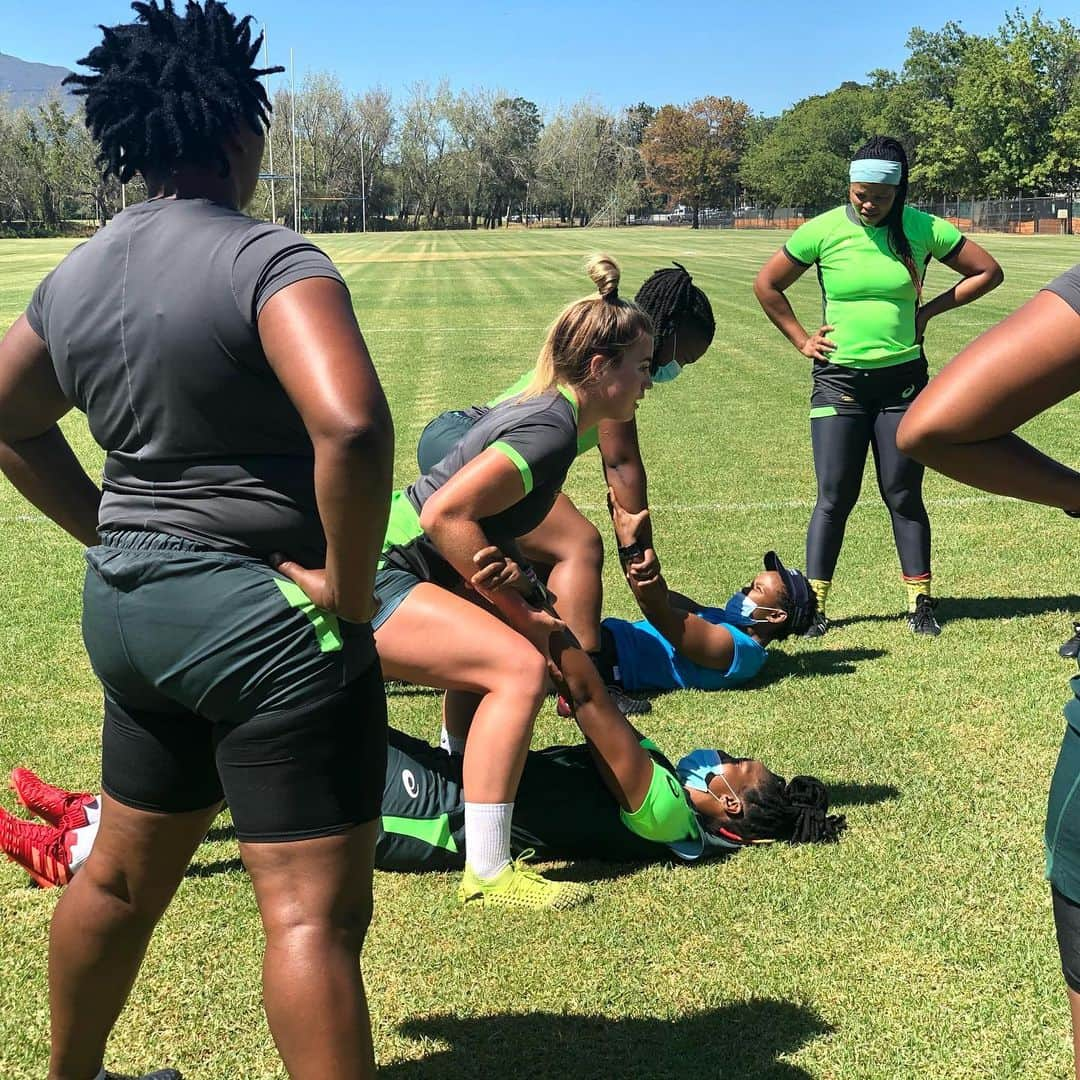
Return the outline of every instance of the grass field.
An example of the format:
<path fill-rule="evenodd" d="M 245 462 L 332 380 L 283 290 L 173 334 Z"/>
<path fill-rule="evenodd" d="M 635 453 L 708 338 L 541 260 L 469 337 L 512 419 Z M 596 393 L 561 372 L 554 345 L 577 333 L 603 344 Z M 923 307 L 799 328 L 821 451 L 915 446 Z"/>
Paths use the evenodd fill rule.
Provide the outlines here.
<path fill-rule="evenodd" d="M 1055 654 L 1080 606 L 1071 572 L 1078 525 L 1059 513 L 990 498 L 933 475 L 927 481 L 943 636 L 914 639 L 899 616 L 904 604 L 888 521 L 870 475 L 850 524 L 828 611 L 836 626 L 822 641 L 783 645 L 752 690 L 658 696 L 645 730 L 673 756 L 702 745 L 760 757 L 783 774 L 814 773 L 828 782 L 851 827 L 837 847 L 760 849 L 700 868 L 575 866 L 562 872 L 594 883 L 595 903 L 581 911 L 537 917 L 460 909 L 452 876 L 376 876 L 376 916 L 364 957 L 379 1059 L 387 1078 L 554 1077 L 894 1078 L 1065 1077 L 1071 1073 L 1067 1012 L 1041 864 L 1045 795 L 1060 739 L 1069 665 Z M 658 548 L 672 586 L 704 600 L 724 600 L 756 571 L 767 548 L 799 566 L 814 490 L 807 424 L 808 365 L 767 322 L 750 294 L 751 279 L 783 234 L 614 231 L 325 237 L 321 242 L 344 273 L 395 413 L 398 482 L 413 480 L 415 441 L 434 413 L 488 398 L 531 364 L 548 323 L 563 303 L 589 291 L 580 267 L 588 252 L 607 249 L 622 262 L 628 293 L 667 259 L 684 261 L 713 300 L 718 335 L 704 362 L 648 397 L 639 415 Z M 163 922 L 111 1045 L 110 1062 L 127 1072 L 174 1063 L 189 1080 L 282 1077 L 259 1006 L 260 931 L 253 898 L 228 828 L 214 829 Z M 97 785 L 100 696 L 78 636 L 82 552 L 0 481 L 0 772 L 22 762 L 71 787 Z M 0 865 L 0 1077 L 21 1080 L 43 1076 L 47 1044 L 46 933 L 56 893 L 32 890 L 14 865 Z M 931 323 L 926 348 L 936 366 L 1080 257 L 1080 240 L 980 236 L 1005 267 L 1006 283 L 985 300 Z M 36 283 L 73 245 L 66 241 L 0 241 L 0 331 L 22 311 Z M 1067 460 L 1077 460 L 1078 403 L 1070 400 L 1031 426 L 1034 440 Z M 434 693 L 391 691 L 391 723 L 434 738 L 440 705 Z M 596 455 L 576 464 L 566 490 L 606 533 Z M 606 572 L 606 613 L 631 616 L 633 600 L 610 565 Z M 102 461 L 78 415 L 65 428 L 93 474 Z M 812 273 L 792 293 L 807 326 L 820 312 Z M 575 740 L 576 731 L 546 710 L 535 743 Z M 935 264 L 927 287 L 934 292 L 952 276 Z"/>

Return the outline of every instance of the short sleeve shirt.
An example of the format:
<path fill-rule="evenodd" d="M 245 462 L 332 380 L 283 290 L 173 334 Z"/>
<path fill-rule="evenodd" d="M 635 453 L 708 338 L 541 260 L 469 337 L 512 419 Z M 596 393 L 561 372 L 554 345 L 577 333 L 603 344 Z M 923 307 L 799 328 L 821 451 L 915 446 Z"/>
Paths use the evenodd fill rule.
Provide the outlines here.
<path fill-rule="evenodd" d="M 1045 287 L 1046 291 L 1056 294 L 1067 303 L 1080 315 L 1080 264 L 1076 264 Z"/>
<path fill-rule="evenodd" d="M 680 655 L 658 629 L 646 620 L 631 622 L 615 619 L 605 619 L 602 625 L 612 633 L 617 651 L 620 684 L 628 691 L 692 689 L 711 691 L 739 686 L 756 676 L 764 665 L 768 655 L 763 646 L 738 627 L 727 623 L 724 609 L 704 608 L 689 617 L 699 617 L 715 625 L 722 625 L 731 635 L 734 647 L 734 656 L 727 670 L 704 667 Z"/>
<path fill-rule="evenodd" d="M 801 266 L 816 265 L 823 298 L 823 323 L 835 327 L 829 336 L 838 345 L 829 362 L 859 368 L 877 368 L 907 362 L 921 355 L 921 345 L 916 342 L 915 317 L 919 297 L 907 265 L 890 248 L 888 227 L 865 225 L 849 203 L 809 220 L 797 229 L 783 247 L 787 256 Z M 957 252 L 965 241 L 959 230 L 946 220 L 905 205 L 902 222 L 921 279 L 932 256 L 942 261 Z"/>
<path fill-rule="evenodd" d="M 536 528 L 549 513 L 577 454 L 577 406 L 571 391 L 561 387 L 529 399 L 511 399 L 483 411 L 473 426 L 438 464 L 394 498 L 383 552 L 397 547 L 415 572 L 424 579 L 442 581 L 447 565 L 432 542 L 424 534 L 418 517 L 426 501 L 468 463 L 490 448 L 504 455 L 521 474 L 523 497 L 503 510 L 478 522 L 490 542 L 509 552 L 516 552 L 515 540 Z"/>
<path fill-rule="evenodd" d="M 499 394 L 484 407 L 474 407 L 474 412 L 480 413 L 483 409 L 492 407 L 523 393 L 532 379 L 534 373 L 531 369 L 523 375 L 513 384 Z M 578 435 L 577 446 L 577 452 L 579 456 L 598 446 L 599 442 L 599 434 L 598 427 L 594 426 Z"/>
<path fill-rule="evenodd" d="M 36 289 L 26 314 L 31 327 L 45 341 L 65 396 L 86 414 L 93 437 L 106 452 L 99 526 L 103 530 L 135 529 L 181 535 L 212 548 L 262 555 L 281 550 L 310 565 L 321 565 L 326 545 L 315 501 L 312 445 L 299 415 L 268 364 L 259 339 L 256 321 L 264 304 L 282 288 L 311 276 L 344 281 L 325 254 L 298 234 L 204 199 L 159 199 L 130 206 L 62 262 Z"/>

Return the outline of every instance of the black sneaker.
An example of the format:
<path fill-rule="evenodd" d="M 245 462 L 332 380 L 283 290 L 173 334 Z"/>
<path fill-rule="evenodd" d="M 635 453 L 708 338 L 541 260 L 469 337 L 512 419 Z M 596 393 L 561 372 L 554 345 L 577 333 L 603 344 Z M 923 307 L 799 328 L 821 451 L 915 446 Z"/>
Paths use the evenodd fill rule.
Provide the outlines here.
<path fill-rule="evenodd" d="M 936 636 L 940 634 L 941 628 L 935 616 L 934 611 L 938 603 L 937 599 L 931 597 L 925 594 L 919 594 L 916 599 L 916 609 L 908 615 L 908 624 L 913 633 Z"/>
<path fill-rule="evenodd" d="M 651 701 L 630 697 L 619 686 L 608 685 L 607 690 L 610 697 L 623 716 L 632 716 L 648 714 L 652 711 Z"/>
<path fill-rule="evenodd" d="M 825 635 L 828 628 L 829 622 L 823 610 L 819 608 L 816 613 L 813 621 L 801 636 L 805 638 L 819 638 Z"/>
<path fill-rule="evenodd" d="M 1059 655 L 1064 658 L 1071 659 L 1076 659 L 1080 653 L 1080 622 L 1073 622 L 1073 628 L 1074 632 L 1072 637 L 1063 643 L 1059 648 Z"/>

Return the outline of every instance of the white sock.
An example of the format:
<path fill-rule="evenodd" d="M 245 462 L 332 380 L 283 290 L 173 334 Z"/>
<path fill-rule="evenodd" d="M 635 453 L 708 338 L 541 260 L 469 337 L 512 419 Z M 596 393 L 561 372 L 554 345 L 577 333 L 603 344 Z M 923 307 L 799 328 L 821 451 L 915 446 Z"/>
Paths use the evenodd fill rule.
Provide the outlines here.
<path fill-rule="evenodd" d="M 70 870 L 75 873 L 86 860 L 95 841 L 99 826 L 99 815 L 86 826 L 73 830 L 75 839 L 71 848 L 70 859 Z"/>
<path fill-rule="evenodd" d="M 443 724 L 440 735 L 440 748 L 450 755 L 463 755 L 465 751 L 466 739 L 451 734 Z"/>
<path fill-rule="evenodd" d="M 511 822 L 514 803 L 489 804 L 465 802 L 465 841 L 467 862 L 475 874 L 482 879 L 492 879 L 510 863 Z"/>

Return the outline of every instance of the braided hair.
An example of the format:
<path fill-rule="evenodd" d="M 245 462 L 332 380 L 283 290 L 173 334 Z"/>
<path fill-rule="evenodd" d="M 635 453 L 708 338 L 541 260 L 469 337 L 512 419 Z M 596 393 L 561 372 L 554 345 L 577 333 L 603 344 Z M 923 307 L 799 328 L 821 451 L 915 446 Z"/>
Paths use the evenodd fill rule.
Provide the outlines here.
<path fill-rule="evenodd" d="M 922 294 L 922 274 L 916 264 L 910 243 L 903 229 L 903 216 L 909 182 L 909 165 L 906 153 L 901 143 L 894 138 L 883 136 L 874 136 L 855 152 L 853 160 L 874 159 L 897 162 L 901 164 L 901 177 L 893 204 L 883 223 L 887 226 L 890 246 L 894 253 L 906 266 L 919 298 Z"/>
<path fill-rule="evenodd" d="M 673 267 L 655 271 L 640 287 L 634 301 L 651 317 L 656 338 L 661 339 L 672 333 L 682 320 L 690 320 L 707 345 L 711 344 L 715 333 L 715 320 L 708 297 L 701 289 L 694 285 L 691 275 L 681 264 L 674 262 Z"/>
<path fill-rule="evenodd" d="M 797 607 L 786 586 L 781 583 L 781 594 L 777 605 L 789 616 L 782 624 L 770 624 L 774 631 L 773 641 L 782 641 L 793 635 L 801 636 L 814 622 L 818 609 L 818 597 L 812 586 L 807 582 L 808 603 L 804 608 Z"/>
<path fill-rule="evenodd" d="M 131 6 L 137 14 L 136 22 L 101 28 L 104 40 L 78 63 L 99 72 L 94 75 L 69 75 L 63 82 L 78 87 L 72 93 L 85 97 L 85 124 L 101 147 L 97 159 L 104 175 L 115 174 L 124 184 L 137 173 L 162 174 L 181 163 L 217 166 L 227 176 L 228 164 L 221 143 L 242 119 L 259 134 L 268 126 L 271 105 L 259 77 L 285 70 L 281 67 L 253 68 L 264 35 L 252 39 L 251 15 L 238 20 L 219 0 L 188 1 L 184 17 L 177 16 L 172 0 L 136 0 Z"/>
<path fill-rule="evenodd" d="M 846 816 L 827 814 L 829 799 L 825 785 L 817 778 L 797 775 L 789 782 L 771 773 L 760 787 L 742 792 L 743 814 L 739 819 L 725 821 L 723 825 L 705 820 L 702 826 L 726 839 L 745 844 L 781 839 L 793 844 L 835 842 L 846 828 Z"/>

